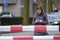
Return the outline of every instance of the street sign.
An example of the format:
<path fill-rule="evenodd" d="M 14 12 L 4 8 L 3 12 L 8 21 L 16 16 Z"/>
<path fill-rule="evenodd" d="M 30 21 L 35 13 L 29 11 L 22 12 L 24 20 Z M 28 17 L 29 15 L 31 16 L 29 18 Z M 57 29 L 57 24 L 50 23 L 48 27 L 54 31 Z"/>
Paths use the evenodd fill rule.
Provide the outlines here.
<path fill-rule="evenodd" d="M 6 7 L 8 6 L 8 0 L 4 0 L 3 4 L 5 8 Z"/>

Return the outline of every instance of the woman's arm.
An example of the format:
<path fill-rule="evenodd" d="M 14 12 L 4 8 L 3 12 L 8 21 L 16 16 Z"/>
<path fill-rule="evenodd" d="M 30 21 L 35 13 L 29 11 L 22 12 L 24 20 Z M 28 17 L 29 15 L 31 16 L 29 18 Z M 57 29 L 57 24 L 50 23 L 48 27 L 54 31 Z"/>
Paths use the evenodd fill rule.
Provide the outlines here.
<path fill-rule="evenodd" d="M 32 24 L 35 25 L 36 24 L 35 19 L 35 17 L 33 17 L 33 19 Z"/>
<path fill-rule="evenodd" d="M 44 17 L 44 21 L 41 23 L 45 24 L 49 24 L 48 23 L 47 15 L 45 13 L 43 19 Z"/>
<path fill-rule="evenodd" d="M 35 25 L 36 24 L 35 19 L 36 21 L 35 16 L 36 18 L 36 12 L 33 17 L 32 24 Z"/>

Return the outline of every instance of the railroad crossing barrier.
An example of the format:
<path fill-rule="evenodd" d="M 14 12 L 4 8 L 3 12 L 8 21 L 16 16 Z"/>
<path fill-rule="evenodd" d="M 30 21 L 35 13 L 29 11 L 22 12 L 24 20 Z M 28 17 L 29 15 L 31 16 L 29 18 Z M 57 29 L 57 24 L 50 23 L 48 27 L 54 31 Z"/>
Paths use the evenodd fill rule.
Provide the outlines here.
<path fill-rule="evenodd" d="M 49 34 L 60 34 L 60 29 L 59 25 L 48 25 L 50 26 L 44 25 L 31 25 L 27 26 L 17 25 L 12 25 L 10 26 L 0 26 L 0 32 L 32 32 L 30 31 L 35 32 L 47 32 Z"/>
<path fill-rule="evenodd" d="M 0 36 L 0 40 L 60 40 L 60 36 Z"/>

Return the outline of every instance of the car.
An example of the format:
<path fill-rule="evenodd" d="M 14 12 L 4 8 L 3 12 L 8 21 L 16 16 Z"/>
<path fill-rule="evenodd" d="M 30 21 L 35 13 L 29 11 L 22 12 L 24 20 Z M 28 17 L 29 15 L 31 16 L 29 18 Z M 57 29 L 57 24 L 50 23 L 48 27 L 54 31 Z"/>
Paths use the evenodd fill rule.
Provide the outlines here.
<path fill-rule="evenodd" d="M 53 12 L 49 14 L 47 14 L 48 22 L 50 24 L 59 25 L 60 23 L 60 12 Z"/>
<path fill-rule="evenodd" d="M 1 13 L 0 14 L 0 18 L 5 18 L 9 17 L 9 18 L 13 17 L 13 14 L 9 12 L 3 12 Z"/>

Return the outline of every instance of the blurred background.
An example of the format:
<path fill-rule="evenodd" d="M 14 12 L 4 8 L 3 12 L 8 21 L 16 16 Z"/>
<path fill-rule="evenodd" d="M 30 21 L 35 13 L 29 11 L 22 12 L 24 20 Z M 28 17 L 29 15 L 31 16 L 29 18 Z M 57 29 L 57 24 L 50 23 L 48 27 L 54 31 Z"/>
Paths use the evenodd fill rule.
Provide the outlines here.
<path fill-rule="evenodd" d="M 37 5 L 41 6 L 43 9 L 44 10 L 44 13 L 47 13 L 48 19 L 49 20 L 49 25 L 51 23 L 51 24 L 54 24 L 52 23 L 56 19 L 58 22 L 60 22 L 60 16 L 57 16 L 57 15 L 60 15 L 60 11 L 59 11 L 60 10 L 60 0 L 0 0 L 0 25 L 32 25 L 32 19 L 34 14 L 36 10 L 35 10 Z M 7 4 L 7 6 L 4 6 L 4 1 L 6 1 Z M 52 20 L 53 19 L 53 21 Z M 56 16 L 57 16 L 57 17 Z M 52 19 L 51 19 L 52 18 Z M 55 23 L 56 23 L 56 22 Z"/>

